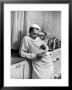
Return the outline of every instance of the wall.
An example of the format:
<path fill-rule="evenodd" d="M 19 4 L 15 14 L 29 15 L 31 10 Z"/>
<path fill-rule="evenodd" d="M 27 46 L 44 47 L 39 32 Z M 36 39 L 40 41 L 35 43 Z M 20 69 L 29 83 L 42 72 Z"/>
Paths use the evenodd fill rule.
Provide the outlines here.
<path fill-rule="evenodd" d="M 34 12 L 30 11 L 28 12 L 27 13 L 27 32 L 28 32 L 30 24 L 35 23 L 39 25 L 40 25 L 41 29 L 42 30 L 43 30 L 51 34 L 51 35 L 56 37 L 60 39 L 61 41 L 61 12 L 59 11 L 35 11 L 37 12 L 32 11 Z"/>
<path fill-rule="evenodd" d="M 30 11 L 28 12 L 27 13 L 27 32 L 28 32 L 30 25 L 34 23 L 38 24 L 42 29 L 43 21 L 43 12 L 39 11 L 34 12 L 36 11 Z"/>

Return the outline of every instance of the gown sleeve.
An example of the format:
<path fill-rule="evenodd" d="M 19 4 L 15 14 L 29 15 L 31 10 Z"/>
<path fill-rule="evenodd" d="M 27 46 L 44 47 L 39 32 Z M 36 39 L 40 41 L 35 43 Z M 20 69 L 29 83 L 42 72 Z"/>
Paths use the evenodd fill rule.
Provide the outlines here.
<path fill-rule="evenodd" d="M 24 37 L 21 43 L 21 44 L 20 48 L 19 53 L 22 57 L 27 57 L 25 58 L 32 59 L 36 57 L 36 55 L 35 54 L 27 52 L 29 51 L 29 46 L 27 38 Z"/>

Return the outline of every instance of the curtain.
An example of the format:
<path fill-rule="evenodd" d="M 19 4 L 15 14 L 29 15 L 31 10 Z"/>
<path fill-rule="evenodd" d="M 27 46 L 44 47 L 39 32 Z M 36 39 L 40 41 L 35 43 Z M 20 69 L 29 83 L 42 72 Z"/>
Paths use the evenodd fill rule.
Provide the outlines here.
<path fill-rule="evenodd" d="M 11 49 L 19 49 L 22 37 L 26 34 L 26 14 L 25 13 L 27 12 L 21 11 L 11 11 Z"/>

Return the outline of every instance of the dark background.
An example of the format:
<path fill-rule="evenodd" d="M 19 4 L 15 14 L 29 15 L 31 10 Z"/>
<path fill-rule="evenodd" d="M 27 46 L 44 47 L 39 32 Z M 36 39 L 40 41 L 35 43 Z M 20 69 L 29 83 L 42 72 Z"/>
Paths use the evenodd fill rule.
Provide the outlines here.
<path fill-rule="evenodd" d="M 23 88 L 21 88 L 17 87 L 19 88 L 11 87 L 13 88 L 9 87 L 11 88 L 7 87 L 4 87 L 3 84 L 4 80 L 3 75 L 4 75 L 3 70 L 4 65 L 3 67 L 4 58 L 3 60 L 4 56 L 4 50 L 3 52 L 4 48 L 3 45 L 4 45 L 3 32 L 4 34 L 3 23 L 3 4 L 6 3 L 38 3 L 36 4 L 41 3 L 52 3 L 50 4 L 54 3 L 52 4 L 57 3 L 64 3 L 62 4 L 67 3 L 69 3 L 69 49 L 70 47 L 69 54 L 69 63 L 71 63 L 71 59 L 70 61 L 71 57 L 70 59 L 71 53 L 70 52 L 71 48 L 71 44 L 72 34 L 71 36 L 72 30 L 72 0 L 0 0 L 0 89 L 3 90 L 17 90 L 15 89 L 20 90 L 20 89 L 25 90 L 23 89 L 28 90 L 29 89 L 30 90 L 39 89 L 39 90 L 43 88 L 39 87 L 38 88 L 36 87 L 29 87 L 25 88 L 27 87 Z M 70 72 L 69 73 L 69 84 L 71 87 L 72 83 L 71 85 L 72 79 L 71 78 L 72 76 Z"/>
<path fill-rule="evenodd" d="M 19 2 L 20 3 L 24 2 L 25 4 L 25 2 L 30 3 L 66 3 L 72 0 L 0 0 L 0 1 L 10 3 L 8 2 L 13 3 L 13 2 L 16 3 L 14 2 L 18 3 Z"/>

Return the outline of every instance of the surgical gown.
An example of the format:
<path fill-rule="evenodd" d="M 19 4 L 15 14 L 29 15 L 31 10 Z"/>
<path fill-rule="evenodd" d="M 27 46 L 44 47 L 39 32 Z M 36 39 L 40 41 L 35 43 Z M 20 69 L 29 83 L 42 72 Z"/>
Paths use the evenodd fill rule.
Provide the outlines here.
<path fill-rule="evenodd" d="M 50 55 L 49 54 L 47 45 L 44 43 L 44 41 L 43 41 L 38 37 L 35 39 L 33 39 L 29 36 L 25 36 L 22 41 L 21 44 L 20 51 L 20 55 L 23 57 L 25 57 L 32 60 L 32 64 L 33 68 L 32 73 L 32 79 L 53 79 L 54 78 L 53 67 L 53 63 Z M 36 58 L 36 54 L 38 53 L 42 53 L 40 52 L 45 52 L 45 55 L 41 58 L 38 60 L 38 58 Z M 41 48 L 39 47 L 43 44 L 45 44 L 46 46 L 46 50 L 39 49 Z"/>

